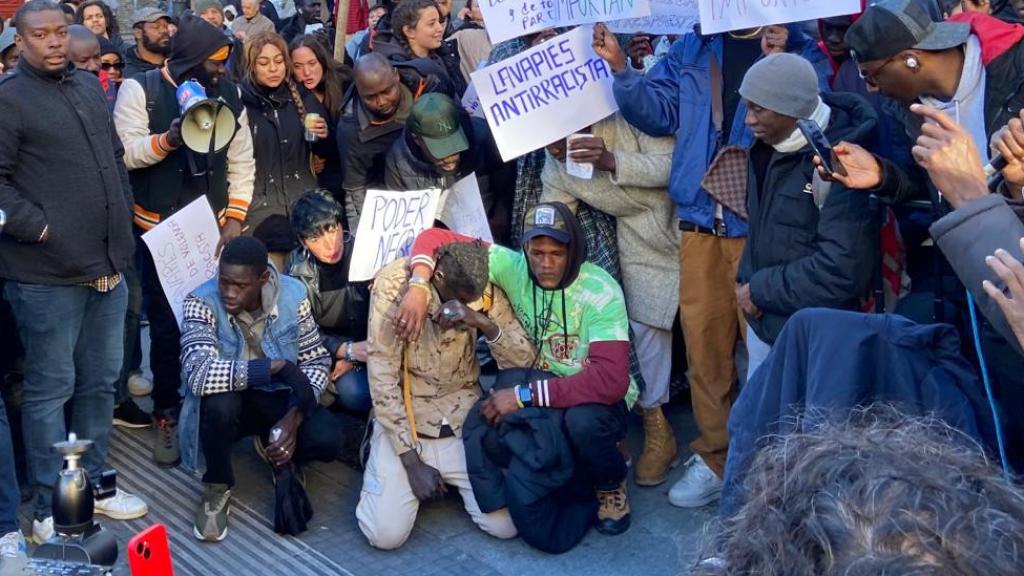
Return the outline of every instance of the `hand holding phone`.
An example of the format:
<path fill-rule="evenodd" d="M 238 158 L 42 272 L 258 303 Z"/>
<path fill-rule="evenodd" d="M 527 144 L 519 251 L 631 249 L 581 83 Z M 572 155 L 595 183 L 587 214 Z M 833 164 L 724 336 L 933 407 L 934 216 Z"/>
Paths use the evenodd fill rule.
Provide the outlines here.
<path fill-rule="evenodd" d="M 834 152 L 831 145 L 816 122 L 808 119 L 802 119 L 797 121 L 797 126 L 824 167 L 830 177 L 837 174 L 843 176 L 848 176 L 845 168 Z"/>

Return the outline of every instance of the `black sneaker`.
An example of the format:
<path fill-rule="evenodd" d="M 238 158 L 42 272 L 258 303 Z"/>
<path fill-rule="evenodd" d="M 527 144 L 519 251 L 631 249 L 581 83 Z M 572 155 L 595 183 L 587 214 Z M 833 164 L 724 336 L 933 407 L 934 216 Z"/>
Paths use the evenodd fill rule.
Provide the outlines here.
<path fill-rule="evenodd" d="M 151 415 L 143 410 L 131 399 L 127 399 L 119 405 L 115 407 L 113 414 L 113 424 L 120 427 L 138 429 L 151 427 L 152 423 L 152 419 Z"/>

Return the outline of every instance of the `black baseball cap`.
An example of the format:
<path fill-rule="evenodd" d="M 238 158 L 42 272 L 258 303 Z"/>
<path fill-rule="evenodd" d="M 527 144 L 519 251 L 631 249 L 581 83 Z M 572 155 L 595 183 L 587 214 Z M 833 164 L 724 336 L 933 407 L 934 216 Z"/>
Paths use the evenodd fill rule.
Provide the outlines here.
<path fill-rule="evenodd" d="M 458 107 L 452 99 L 445 95 L 437 93 L 429 93 L 420 97 L 413 106 L 405 124 L 414 134 L 421 138 L 432 156 L 437 159 L 442 159 L 467 150 L 469 146 L 461 126 Z"/>
<path fill-rule="evenodd" d="M 539 236 L 545 236 L 550 237 L 564 244 L 569 244 L 571 239 L 566 220 L 554 205 L 545 203 L 536 205 L 527 212 L 524 225 L 524 231 L 521 238 L 522 243 Z"/>
<path fill-rule="evenodd" d="M 970 27 L 968 23 L 935 22 L 918 0 L 883 0 L 867 9 L 846 33 L 845 40 L 855 61 L 859 63 L 887 59 L 905 50 L 912 49 L 931 51 L 940 51 L 966 44 L 970 35 Z"/>

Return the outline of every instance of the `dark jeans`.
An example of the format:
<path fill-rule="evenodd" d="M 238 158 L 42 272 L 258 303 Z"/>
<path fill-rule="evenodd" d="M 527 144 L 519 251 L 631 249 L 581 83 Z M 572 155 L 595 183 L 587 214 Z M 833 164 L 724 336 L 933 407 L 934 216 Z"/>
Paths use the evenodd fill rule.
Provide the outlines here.
<path fill-rule="evenodd" d="M 128 290 L 128 302 L 124 325 L 124 357 L 122 368 L 117 387 L 115 403 L 119 404 L 129 398 L 127 386 L 127 380 L 132 373 L 140 369 L 142 360 L 141 345 L 140 321 L 143 304 L 143 297 L 141 280 L 139 250 L 129 262 L 129 264 L 122 274 Z"/>
<path fill-rule="evenodd" d="M 16 473 L 13 444 L 11 438 L 10 429 L 2 396 L 0 396 L 0 536 L 19 529 L 17 514 L 20 503 L 20 491 Z"/>
<path fill-rule="evenodd" d="M 618 443 L 625 438 L 627 418 L 626 409 L 623 403 L 613 406 L 594 404 L 585 404 L 565 409 L 564 418 L 567 436 L 573 447 L 577 466 L 598 490 L 611 490 L 617 488 L 627 475 L 627 469 L 624 457 L 618 447 Z"/>
<path fill-rule="evenodd" d="M 359 414 L 367 414 L 372 406 L 372 400 L 369 389 L 368 372 L 366 366 L 361 365 L 354 368 L 334 382 L 337 392 L 337 403 L 347 411 Z"/>
<path fill-rule="evenodd" d="M 153 376 L 153 388 L 152 397 L 155 415 L 176 414 L 181 402 L 179 390 L 181 386 L 180 347 L 180 330 L 175 317 L 162 289 L 153 259 L 148 248 L 141 238 L 141 231 L 136 228 L 136 248 L 142 263 L 141 269 L 142 293 L 147 303 L 147 313 L 150 324 L 150 365 Z"/>
<path fill-rule="evenodd" d="M 201 398 L 200 441 L 207 467 L 203 479 L 204 483 L 235 485 L 235 479 L 231 462 L 231 449 L 235 441 L 245 436 L 258 435 L 267 443 L 271 428 L 285 415 L 289 408 L 289 392 L 285 390 L 272 392 L 250 389 L 242 391 L 217 394 Z M 322 407 L 318 407 L 311 416 L 303 422 L 298 431 L 297 445 L 294 461 L 299 464 L 315 460 L 330 462 L 342 456 L 347 446 L 353 439 L 347 438 L 340 420 Z"/>
<path fill-rule="evenodd" d="M 65 406 L 70 407 L 70 429 L 80 438 L 92 440 L 96 445 L 81 459 L 87 471 L 94 479 L 103 470 L 108 448 L 116 383 L 120 372 L 123 358 L 123 332 L 127 301 L 127 288 L 122 281 L 113 291 L 104 294 L 85 286 L 55 286 L 9 283 L 5 286 L 5 297 L 10 302 L 26 354 L 22 411 L 29 479 L 36 492 L 35 513 L 37 520 L 50 516 L 52 486 L 62 466 L 62 457 L 51 450 L 52 444 L 66 439 Z"/>

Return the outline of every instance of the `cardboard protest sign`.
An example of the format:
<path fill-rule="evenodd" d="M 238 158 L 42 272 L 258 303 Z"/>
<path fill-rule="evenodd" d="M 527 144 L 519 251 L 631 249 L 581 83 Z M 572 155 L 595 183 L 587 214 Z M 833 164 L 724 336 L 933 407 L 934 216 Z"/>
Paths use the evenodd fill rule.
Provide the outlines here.
<path fill-rule="evenodd" d="M 699 7 L 701 34 L 706 35 L 734 30 L 774 24 L 782 24 L 852 14 L 861 11 L 860 0 L 699 0 Z"/>
<path fill-rule="evenodd" d="M 481 7 L 488 35 L 493 44 L 552 27 L 565 27 L 628 18 L 636 18 L 650 15 L 649 0 L 482 0 Z"/>
<path fill-rule="evenodd" d="M 161 286 L 180 327 L 183 317 L 183 301 L 189 293 L 217 274 L 217 260 L 214 254 L 220 238 L 220 230 L 207 197 L 201 196 L 141 236 L 152 255 Z"/>
<path fill-rule="evenodd" d="M 634 33 L 641 32 L 654 35 L 669 34 L 685 34 L 691 32 L 699 17 L 697 0 L 650 0 L 650 15 L 645 17 L 625 19 L 607 22 L 608 29 L 614 33 Z"/>
<path fill-rule="evenodd" d="M 367 190 L 356 234 L 349 274 L 349 281 L 369 281 L 384 266 L 398 259 L 409 255 L 413 241 L 422 230 L 432 227 L 437 209 L 440 193 L 438 189 L 418 191 L 401 191 Z"/>
<path fill-rule="evenodd" d="M 605 61 L 595 54 L 592 48 L 592 27 L 587 26 L 574 29 L 513 57 L 474 72 L 472 76 L 486 118 L 503 159 L 507 161 L 542 147 L 593 124 L 618 110 L 612 91 L 612 73 Z"/>
<path fill-rule="evenodd" d="M 441 221 L 451 230 L 492 243 L 493 240 L 486 211 L 483 205 L 477 179 L 475 173 L 471 174 L 455 183 L 452 188 L 443 192 L 440 201 L 440 207 L 436 219 Z"/>

